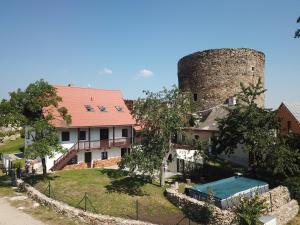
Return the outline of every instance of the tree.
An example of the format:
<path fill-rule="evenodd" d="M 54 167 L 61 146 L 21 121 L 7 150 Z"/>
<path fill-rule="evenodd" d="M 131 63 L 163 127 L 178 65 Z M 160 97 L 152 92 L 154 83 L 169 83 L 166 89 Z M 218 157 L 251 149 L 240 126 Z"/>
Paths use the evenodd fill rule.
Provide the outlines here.
<path fill-rule="evenodd" d="M 300 151 L 299 153 L 300 145 L 300 140 L 299 135 L 289 134 L 287 135 L 278 135 L 278 137 L 273 152 L 270 152 L 269 156 L 267 161 L 269 166 L 272 170 L 275 175 L 280 175 L 286 177 L 291 176 L 289 175 L 294 175 L 300 172 Z"/>
<path fill-rule="evenodd" d="M 133 112 L 133 116 L 136 120 L 143 128 L 142 136 L 143 140 L 142 144 L 138 147 L 135 147 L 131 154 L 123 158 L 119 165 L 122 168 L 127 167 L 132 171 L 138 170 L 140 172 L 145 174 L 152 175 L 158 170 L 160 170 L 160 183 L 162 187 L 165 183 L 165 166 L 172 149 L 172 144 L 171 142 L 173 135 L 180 131 L 189 121 L 189 116 L 192 110 L 192 105 L 190 93 L 180 91 L 175 85 L 172 89 L 168 90 L 165 87 L 163 90 L 156 93 L 147 91 L 144 91 L 146 98 L 139 98 L 134 105 Z"/>
<path fill-rule="evenodd" d="M 28 126 L 29 128 L 29 132 L 33 139 L 34 143 L 25 150 L 25 155 L 28 157 L 40 157 L 42 161 L 43 171 L 43 175 L 46 176 L 46 156 L 53 156 L 55 153 L 63 150 L 59 144 L 59 142 L 56 129 L 52 126 L 51 121 L 57 116 L 62 117 L 67 124 L 71 122 L 71 117 L 68 113 L 66 108 L 62 107 L 58 107 L 58 103 L 62 100 L 59 96 L 57 96 L 55 88 L 42 79 L 31 84 L 23 91 L 19 89 L 14 92 L 10 92 L 10 100 L 2 100 L 0 104 L 0 126 Z"/>
<path fill-rule="evenodd" d="M 279 120 L 276 115 L 276 111 L 273 111 L 259 107 L 256 103 L 256 100 L 258 96 L 265 92 L 260 80 L 255 84 L 251 84 L 247 87 L 241 84 L 241 91 L 238 95 L 237 104 L 232 107 L 227 107 L 228 113 L 227 117 L 218 120 L 219 134 L 213 141 L 214 147 L 218 154 L 223 152 L 228 155 L 232 154 L 238 148 L 242 148 L 244 151 L 249 152 L 250 158 L 250 165 L 255 174 L 256 168 L 264 168 L 267 170 L 272 170 L 273 174 L 287 176 L 290 174 L 292 175 L 299 172 L 299 152 L 300 140 L 296 137 L 284 136 L 277 132 L 279 127 Z"/>
<path fill-rule="evenodd" d="M 250 154 L 250 163 L 254 173 L 258 166 L 263 166 L 270 151 L 274 146 L 275 140 L 276 139 L 275 132 L 279 128 L 279 123 L 275 115 L 275 112 L 259 107 L 256 102 L 258 97 L 266 91 L 263 88 L 260 80 L 255 84 L 251 84 L 248 86 L 241 84 L 241 91 L 237 96 L 237 104 L 232 107 L 227 107 L 228 112 L 228 116 L 218 120 L 219 132 L 219 136 L 214 141 L 215 148 L 218 153 L 224 152 L 225 154 L 230 155 L 239 147 Z"/>
<path fill-rule="evenodd" d="M 235 217 L 234 222 L 235 222 L 239 225 L 255 225 L 260 224 L 259 219 L 260 215 L 265 211 L 267 207 L 264 200 L 260 200 L 257 194 L 255 197 L 251 198 L 243 198 L 243 197 L 239 199 L 239 204 L 235 207 L 234 208 Z"/>
<path fill-rule="evenodd" d="M 296 29 L 295 36 L 293 37 L 297 38 L 300 38 L 300 29 L 298 29 L 297 31 Z M 300 16 L 297 20 L 297 23 L 300 23 Z"/>

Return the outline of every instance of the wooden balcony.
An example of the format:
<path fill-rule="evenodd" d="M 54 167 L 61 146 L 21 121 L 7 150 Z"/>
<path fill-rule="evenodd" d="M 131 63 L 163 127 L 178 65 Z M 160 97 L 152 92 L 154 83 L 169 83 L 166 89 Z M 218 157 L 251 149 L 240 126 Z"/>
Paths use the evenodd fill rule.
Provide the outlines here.
<path fill-rule="evenodd" d="M 77 150 L 81 150 L 100 149 L 109 149 L 115 147 L 126 148 L 131 146 L 132 142 L 131 138 L 119 138 L 117 139 L 109 139 L 103 140 L 85 141 L 80 141 L 73 146 L 74 149 Z"/>

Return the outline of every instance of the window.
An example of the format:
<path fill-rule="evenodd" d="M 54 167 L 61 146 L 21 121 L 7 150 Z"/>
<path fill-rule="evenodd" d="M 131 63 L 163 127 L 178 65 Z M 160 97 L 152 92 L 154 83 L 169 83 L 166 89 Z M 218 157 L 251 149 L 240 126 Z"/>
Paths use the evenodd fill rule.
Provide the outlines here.
<path fill-rule="evenodd" d="M 193 100 L 196 101 L 197 101 L 197 94 L 194 94 L 193 96 Z"/>
<path fill-rule="evenodd" d="M 79 136 L 79 140 L 86 140 L 86 131 L 80 131 Z"/>
<path fill-rule="evenodd" d="M 199 139 L 199 135 L 195 135 L 194 137 L 196 141 L 197 140 Z"/>
<path fill-rule="evenodd" d="M 122 137 L 128 137 L 128 129 L 122 129 Z"/>
<path fill-rule="evenodd" d="M 252 71 L 256 70 L 255 69 L 255 67 L 252 67 Z"/>
<path fill-rule="evenodd" d="M 67 131 L 63 131 L 61 134 L 61 140 L 64 141 L 69 141 L 70 139 L 70 133 Z"/>
<path fill-rule="evenodd" d="M 101 155 L 101 159 L 104 160 L 108 158 L 108 156 L 107 152 L 102 152 Z"/>
<path fill-rule="evenodd" d="M 85 105 L 86 110 L 89 112 L 94 112 L 94 110 L 91 105 Z"/>
<path fill-rule="evenodd" d="M 288 133 L 292 133 L 291 125 L 291 121 L 287 121 L 287 127 Z"/>
<path fill-rule="evenodd" d="M 115 106 L 116 110 L 119 112 L 123 112 L 123 108 L 120 106 Z"/>
<path fill-rule="evenodd" d="M 98 107 L 101 113 L 102 112 L 107 112 L 107 110 L 105 106 L 98 106 Z"/>

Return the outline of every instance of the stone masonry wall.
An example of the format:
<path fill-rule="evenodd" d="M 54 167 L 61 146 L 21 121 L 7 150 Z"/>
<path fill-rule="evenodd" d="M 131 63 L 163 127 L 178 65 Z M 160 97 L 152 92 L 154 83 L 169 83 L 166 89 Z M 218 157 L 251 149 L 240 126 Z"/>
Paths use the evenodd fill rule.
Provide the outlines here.
<path fill-rule="evenodd" d="M 76 164 L 66 165 L 63 169 L 67 170 L 70 169 L 83 169 L 88 168 L 88 167 L 87 163 L 80 163 Z"/>
<path fill-rule="evenodd" d="M 299 210 L 299 206 L 296 200 L 291 200 L 290 194 L 287 188 L 283 186 L 279 186 L 261 195 L 260 198 L 265 199 L 268 209 L 267 214 L 276 216 L 278 225 L 283 225 L 285 224 L 296 216 Z M 186 195 L 181 193 L 174 189 L 166 189 L 166 197 L 175 205 L 182 208 L 186 208 L 186 210 L 195 213 L 199 213 L 203 209 L 205 202 L 197 200 Z M 226 225 L 231 224 L 232 220 L 233 220 L 234 216 L 233 212 L 229 210 L 222 210 L 219 208 L 214 206 L 213 209 L 214 218 L 215 218 L 214 224 L 222 225 Z M 272 197 L 272 205 L 271 207 L 270 200 L 270 194 Z"/>
<path fill-rule="evenodd" d="M 92 167 L 95 168 L 100 168 L 107 167 L 115 165 L 117 165 L 118 161 L 119 163 L 121 159 L 121 157 L 114 157 L 104 160 L 93 160 L 93 164 Z M 88 167 L 87 163 L 77 163 L 79 164 L 75 164 L 67 165 L 63 168 L 65 169 L 83 169 L 88 168 Z"/>
<path fill-rule="evenodd" d="M 73 207 L 66 204 L 47 197 L 28 184 L 25 183 L 21 180 L 17 180 L 17 185 L 21 188 L 26 191 L 28 196 L 43 205 L 47 207 L 51 208 L 57 212 L 57 213 L 62 214 L 70 218 L 75 218 L 86 223 L 93 225 L 153 225 L 153 224 L 141 221 L 125 219 L 98 214 L 90 213 Z"/>
<path fill-rule="evenodd" d="M 188 211 L 193 214 L 199 215 L 204 210 L 202 210 L 205 206 L 205 202 L 192 198 L 184 194 L 178 192 L 177 190 L 173 189 L 166 189 L 166 196 L 170 202 L 171 202 L 176 206 L 181 208 L 185 208 Z M 213 215 L 215 220 L 213 224 L 220 225 L 230 225 L 234 217 L 234 214 L 228 210 L 222 210 L 219 208 L 215 206 L 213 206 Z"/>
<path fill-rule="evenodd" d="M 111 158 L 104 160 L 94 160 L 93 163 L 93 167 L 96 168 L 101 168 L 115 165 L 119 162 L 121 161 L 121 157 L 113 157 L 115 158 Z"/>
<path fill-rule="evenodd" d="M 195 103 L 199 110 L 207 109 L 223 103 L 230 97 L 236 95 L 240 90 L 240 84 L 241 82 L 247 85 L 250 83 L 256 83 L 259 77 L 264 85 L 264 73 L 265 55 L 261 52 L 252 49 L 242 48 L 233 49 L 229 48 L 225 49 L 213 49 L 194 53 L 186 56 L 179 60 L 178 65 L 178 76 L 179 88 L 183 90 L 188 90 L 197 95 L 197 100 Z M 264 95 L 261 95 L 257 102 L 260 106 L 264 106 Z"/>

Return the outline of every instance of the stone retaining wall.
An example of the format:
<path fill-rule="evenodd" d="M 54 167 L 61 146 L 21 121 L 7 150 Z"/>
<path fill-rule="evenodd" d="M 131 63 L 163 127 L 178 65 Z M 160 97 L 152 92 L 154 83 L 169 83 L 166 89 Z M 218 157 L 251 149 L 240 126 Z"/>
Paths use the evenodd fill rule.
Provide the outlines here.
<path fill-rule="evenodd" d="M 67 165 L 62 169 L 68 170 L 69 169 L 73 169 L 71 170 L 76 169 L 83 169 L 88 168 L 88 167 L 87 163 L 80 163 L 76 164 Z"/>
<path fill-rule="evenodd" d="M 178 207 L 185 209 L 191 213 L 197 215 L 201 215 L 202 211 L 203 213 L 203 208 L 205 208 L 205 202 L 197 200 L 186 195 L 178 192 L 177 190 L 173 189 L 166 189 L 166 196 L 170 202 L 171 202 Z M 212 206 L 214 221 L 212 224 L 222 225 L 226 225 L 230 224 L 233 220 L 234 216 L 233 212 L 232 212 L 228 210 L 222 210 L 216 206 Z"/>
<path fill-rule="evenodd" d="M 28 184 L 27 184 L 21 180 L 17 180 L 17 185 L 22 188 L 26 191 L 28 196 L 43 205 L 53 209 L 58 213 L 66 216 L 70 218 L 75 218 L 86 223 L 94 225 L 131 225 L 153 225 L 153 224 L 145 222 L 134 220 L 125 219 L 114 217 L 86 212 L 82 210 L 73 207 L 61 202 L 57 201 L 53 199 L 49 198 Z"/>
<path fill-rule="evenodd" d="M 265 199 L 268 207 L 268 211 L 270 211 L 265 213 L 267 214 L 276 216 L 278 225 L 283 225 L 291 220 L 298 214 L 299 208 L 298 202 L 295 200 L 291 200 L 290 194 L 288 188 L 283 186 L 279 186 L 265 193 L 260 196 L 261 199 Z M 197 200 L 186 195 L 181 193 L 174 189 L 166 189 L 166 196 L 173 204 L 186 210 L 193 213 L 198 213 L 202 211 L 205 206 L 205 202 Z M 222 210 L 215 206 L 213 206 L 214 224 L 222 225 L 226 225 L 231 224 L 234 217 L 233 211 L 227 210 Z M 270 196 L 271 194 L 272 204 L 270 202 Z"/>
<path fill-rule="evenodd" d="M 116 165 L 117 165 L 117 163 L 121 161 L 121 157 L 115 157 L 104 160 L 93 160 L 92 168 L 102 168 L 111 166 Z M 83 169 L 88 168 L 88 167 L 87 163 L 82 162 L 77 164 L 66 165 L 63 169 Z"/>
<path fill-rule="evenodd" d="M 273 211 L 268 214 L 275 216 L 276 216 L 277 220 L 277 225 L 282 225 L 286 224 L 291 220 L 298 214 L 299 208 L 298 202 L 295 200 L 291 200 L 290 202 L 282 206 L 274 211 Z"/>
<path fill-rule="evenodd" d="M 117 165 L 117 163 L 121 161 L 121 157 L 112 157 L 114 158 L 110 158 L 105 160 L 93 160 L 93 167 L 96 168 L 101 168 L 110 166 Z"/>
<path fill-rule="evenodd" d="M 260 198 L 265 200 L 266 203 L 269 211 L 277 210 L 277 209 L 290 202 L 291 200 L 290 192 L 289 191 L 287 187 L 283 186 L 279 186 L 273 189 L 260 195 Z"/>

